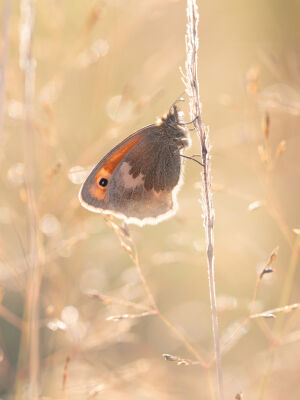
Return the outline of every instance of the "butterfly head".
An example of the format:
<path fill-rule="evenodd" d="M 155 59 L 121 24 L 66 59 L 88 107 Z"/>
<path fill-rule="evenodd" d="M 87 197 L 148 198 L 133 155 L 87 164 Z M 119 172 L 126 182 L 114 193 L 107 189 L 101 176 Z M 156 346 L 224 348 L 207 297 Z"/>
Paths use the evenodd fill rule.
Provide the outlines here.
<path fill-rule="evenodd" d="M 157 125 L 162 128 L 161 132 L 165 139 L 165 140 L 170 141 L 170 140 L 176 143 L 178 148 L 189 147 L 190 143 L 189 136 L 187 130 L 184 126 L 184 113 L 177 108 L 176 104 L 173 104 L 170 109 L 168 113 L 163 115 L 157 122 Z"/>
<path fill-rule="evenodd" d="M 165 124 L 166 125 L 180 126 L 184 121 L 184 115 L 182 111 L 178 110 L 177 106 L 174 103 L 170 109 L 168 113 L 163 115 L 159 120 L 159 124 L 161 125 Z"/>

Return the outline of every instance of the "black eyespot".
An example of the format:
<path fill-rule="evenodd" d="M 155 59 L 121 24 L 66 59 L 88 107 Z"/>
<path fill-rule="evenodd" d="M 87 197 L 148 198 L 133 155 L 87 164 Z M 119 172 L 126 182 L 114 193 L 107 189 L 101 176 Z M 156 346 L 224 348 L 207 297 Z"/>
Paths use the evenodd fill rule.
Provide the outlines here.
<path fill-rule="evenodd" d="M 101 178 L 99 182 L 99 186 L 105 187 L 106 185 L 107 187 L 108 182 L 109 181 L 105 178 Z"/>

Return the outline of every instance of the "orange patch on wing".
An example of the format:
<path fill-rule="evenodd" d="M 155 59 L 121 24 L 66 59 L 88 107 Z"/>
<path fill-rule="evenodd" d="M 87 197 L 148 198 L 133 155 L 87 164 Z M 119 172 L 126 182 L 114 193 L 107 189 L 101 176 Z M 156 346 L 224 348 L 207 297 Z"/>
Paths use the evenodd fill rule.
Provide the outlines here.
<path fill-rule="evenodd" d="M 137 135 L 123 145 L 115 149 L 115 150 L 104 163 L 99 170 L 95 175 L 95 185 L 92 185 L 89 190 L 91 196 L 99 200 L 106 201 L 106 192 L 109 185 L 109 180 L 114 171 L 127 153 L 137 144 L 143 139 L 144 135 Z M 108 179 L 108 184 L 105 188 L 98 185 L 99 181 L 103 178 Z"/>
<path fill-rule="evenodd" d="M 137 137 L 134 137 L 123 145 L 116 149 L 115 150 L 105 162 L 95 176 L 95 178 L 97 182 L 102 178 L 106 178 L 111 175 L 122 160 L 127 153 L 137 144 L 142 140 L 143 136 L 139 135 L 135 136 Z"/>
<path fill-rule="evenodd" d="M 105 201 L 106 189 L 104 186 L 103 188 L 97 185 L 93 185 L 89 187 L 89 192 L 91 196 L 91 197 L 95 198 L 99 200 Z"/>
<path fill-rule="evenodd" d="M 88 189 L 90 196 L 99 200 L 105 201 L 107 199 L 105 199 L 107 188 L 109 186 L 103 187 L 99 185 L 99 180 L 100 182 L 101 178 L 105 178 L 109 180 L 109 179 L 111 175 L 112 174 L 102 167 L 99 171 L 95 176 L 95 180 L 94 184 L 90 185 L 89 189 Z"/>
<path fill-rule="evenodd" d="M 97 173 L 96 172 L 95 179 L 97 184 L 103 178 L 110 180 L 108 179 L 111 177 L 112 173 L 103 166 Z M 107 187 L 99 187 L 99 189 L 106 190 Z"/>

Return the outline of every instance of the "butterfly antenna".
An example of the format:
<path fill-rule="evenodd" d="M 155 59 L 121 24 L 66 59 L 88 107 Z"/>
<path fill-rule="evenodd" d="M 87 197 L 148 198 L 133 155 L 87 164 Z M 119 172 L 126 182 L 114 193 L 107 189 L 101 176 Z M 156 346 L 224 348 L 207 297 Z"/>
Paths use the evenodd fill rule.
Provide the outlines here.
<path fill-rule="evenodd" d="M 185 93 L 185 91 L 183 91 L 175 100 L 171 105 L 169 109 L 169 113 L 173 107 L 174 109 L 174 105 L 175 107 L 177 103 L 183 101 L 181 102 L 185 101 L 184 97 L 182 97 Z"/>

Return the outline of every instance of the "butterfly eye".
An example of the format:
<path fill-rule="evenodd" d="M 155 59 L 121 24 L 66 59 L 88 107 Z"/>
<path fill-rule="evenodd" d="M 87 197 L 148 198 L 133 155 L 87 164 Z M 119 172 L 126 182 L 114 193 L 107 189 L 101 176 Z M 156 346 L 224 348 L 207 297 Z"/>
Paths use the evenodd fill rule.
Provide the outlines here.
<path fill-rule="evenodd" d="M 101 178 L 99 182 L 99 186 L 105 187 L 106 185 L 107 187 L 108 182 L 109 181 L 105 178 Z"/>

